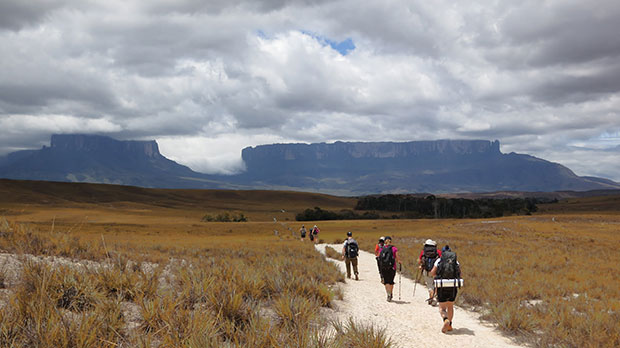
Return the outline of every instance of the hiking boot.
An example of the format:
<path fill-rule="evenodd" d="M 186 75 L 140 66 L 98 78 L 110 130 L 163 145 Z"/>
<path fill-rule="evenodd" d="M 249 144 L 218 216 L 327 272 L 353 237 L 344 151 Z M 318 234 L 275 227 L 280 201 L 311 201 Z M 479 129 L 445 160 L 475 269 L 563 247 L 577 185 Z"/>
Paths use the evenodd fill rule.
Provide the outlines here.
<path fill-rule="evenodd" d="M 351 275 L 347 275 L 347 278 L 350 279 L 351 279 Z"/>
<path fill-rule="evenodd" d="M 442 333 L 446 333 L 448 331 L 452 330 L 450 323 L 450 321 L 446 318 L 444 318 L 444 321 L 443 326 L 441 330 Z"/>
<path fill-rule="evenodd" d="M 447 332 L 453 331 L 452 323 L 450 320 L 449 326 L 447 331 L 449 331 Z"/>
<path fill-rule="evenodd" d="M 387 297 L 387 301 L 390 302 L 392 301 L 392 294 L 388 294 Z"/>
<path fill-rule="evenodd" d="M 355 278 L 356 281 L 360 279 L 359 278 L 357 274 L 356 273 Z"/>

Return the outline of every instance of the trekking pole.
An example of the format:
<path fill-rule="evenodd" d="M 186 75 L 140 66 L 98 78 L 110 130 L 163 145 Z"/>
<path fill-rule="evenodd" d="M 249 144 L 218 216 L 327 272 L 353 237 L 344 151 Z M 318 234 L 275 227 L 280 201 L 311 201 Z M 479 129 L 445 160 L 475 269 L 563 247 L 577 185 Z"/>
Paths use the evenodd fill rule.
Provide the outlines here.
<path fill-rule="evenodd" d="M 418 281 L 419 276 L 421 273 L 421 268 L 419 268 L 418 274 L 417 274 L 415 279 L 414 282 L 414 290 L 413 295 L 415 298 L 415 294 Z"/>
<path fill-rule="evenodd" d="M 401 296 L 402 278 L 402 264 L 399 263 L 399 301 L 401 300 Z"/>

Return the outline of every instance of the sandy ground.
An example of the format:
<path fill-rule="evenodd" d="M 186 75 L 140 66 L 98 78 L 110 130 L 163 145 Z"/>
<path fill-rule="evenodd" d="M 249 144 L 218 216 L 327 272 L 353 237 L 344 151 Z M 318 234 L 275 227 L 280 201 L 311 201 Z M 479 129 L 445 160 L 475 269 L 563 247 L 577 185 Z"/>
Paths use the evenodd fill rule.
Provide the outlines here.
<path fill-rule="evenodd" d="M 338 319 L 345 320 L 351 317 L 355 320 L 382 328 L 386 328 L 387 333 L 398 347 L 426 347 L 436 345 L 447 347 L 523 347 L 500 333 L 496 328 L 480 321 L 478 314 L 456 307 L 453 322 L 453 331 L 445 334 L 441 333 L 442 321 L 438 311 L 438 307 L 432 307 L 425 302 L 429 292 L 423 284 L 417 284 L 415 298 L 413 294 L 414 284 L 413 280 L 402 277 L 401 290 L 401 300 L 398 299 L 399 275 L 395 277 L 394 298 L 391 303 L 387 302 L 385 289 L 381 283 L 374 254 L 361 251 L 358 260 L 359 282 L 348 278 L 343 286 L 344 296 L 344 301 L 336 301 Z M 346 273 L 344 262 L 330 259 L 338 264 L 342 271 Z M 315 245 L 319 251 L 325 253 L 325 244 Z M 342 245 L 329 245 L 340 252 Z M 386 312 L 391 312 L 391 316 L 386 316 Z"/>

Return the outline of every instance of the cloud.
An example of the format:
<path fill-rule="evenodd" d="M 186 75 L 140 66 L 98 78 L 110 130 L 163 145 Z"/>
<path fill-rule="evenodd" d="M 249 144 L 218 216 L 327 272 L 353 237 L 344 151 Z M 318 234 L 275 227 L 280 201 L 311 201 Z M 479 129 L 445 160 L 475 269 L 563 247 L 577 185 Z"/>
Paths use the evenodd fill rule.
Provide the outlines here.
<path fill-rule="evenodd" d="M 574 166 L 577 172 L 619 178 L 620 169 L 608 163 L 610 152 L 597 147 L 601 135 L 620 133 L 620 42 L 619 3 L 609 0 L 599 1 L 596 6 L 580 1 L 469 2 L 402 0 L 356 2 L 352 0 L 178 1 L 6 1 L 0 4 L 0 101 L 0 153 L 48 143 L 50 133 L 98 132 L 122 139 L 158 139 L 162 153 L 202 171 L 229 173 L 241 170 L 240 154 L 242 147 L 274 142 L 403 141 L 448 138 L 501 140 L 503 150 L 527 153 Z M 605 147 L 620 146 L 620 139 L 607 140 Z"/>
<path fill-rule="evenodd" d="M 55 10 L 64 6 L 65 1 L 55 0 L 34 0 L 30 1 L 8 0 L 0 2 L 0 29 L 18 30 L 29 25 L 34 25 L 45 19 L 46 16 Z"/>

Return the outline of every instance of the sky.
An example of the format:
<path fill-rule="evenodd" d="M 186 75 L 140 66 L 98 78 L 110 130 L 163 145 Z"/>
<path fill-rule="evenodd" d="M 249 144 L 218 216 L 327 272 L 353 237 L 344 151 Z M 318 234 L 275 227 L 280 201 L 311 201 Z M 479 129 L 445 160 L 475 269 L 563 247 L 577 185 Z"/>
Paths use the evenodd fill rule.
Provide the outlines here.
<path fill-rule="evenodd" d="M 1 0 L 0 5 L 0 154 L 48 145 L 52 133 L 95 133 L 125 140 L 156 140 L 163 155 L 205 173 L 235 173 L 243 170 L 241 151 L 244 147 L 275 143 L 305 143 L 346 141 L 405 141 L 447 139 L 473 139 L 500 140 L 502 152 L 526 153 L 565 165 L 580 175 L 594 175 L 620 181 L 620 2 L 616 0 L 510 1 L 334 0 L 251 0 L 155 0 L 145 1 L 123 0 Z"/>

